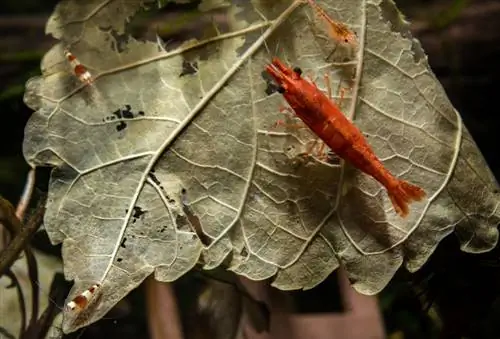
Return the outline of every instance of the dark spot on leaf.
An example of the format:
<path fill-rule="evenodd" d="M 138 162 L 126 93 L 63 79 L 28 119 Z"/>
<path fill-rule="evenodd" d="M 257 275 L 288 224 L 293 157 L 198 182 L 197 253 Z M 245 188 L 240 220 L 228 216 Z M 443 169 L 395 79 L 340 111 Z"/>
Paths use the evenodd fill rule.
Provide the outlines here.
<path fill-rule="evenodd" d="M 124 130 L 127 126 L 127 124 L 126 123 L 122 121 L 122 122 L 119 123 L 116 127 L 116 129 L 118 132 Z"/>
<path fill-rule="evenodd" d="M 247 247 L 243 247 L 240 253 L 241 255 L 245 257 L 248 256 L 248 252 L 246 248 Z"/>
<path fill-rule="evenodd" d="M 178 77 L 180 77 L 191 74 L 196 74 L 198 70 L 198 65 L 196 61 L 192 62 L 188 62 L 190 61 L 184 59 L 182 63 L 182 70 Z"/>
<path fill-rule="evenodd" d="M 135 206 L 133 209 L 134 212 L 132 217 L 133 217 L 132 222 L 134 225 L 138 218 L 140 218 L 146 211 L 141 210 L 141 207 Z"/>
<path fill-rule="evenodd" d="M 166 227 L 162 227 L 160 230 L 160 233 L 163 233 L 166 229 Z"/>
<path fill-rule="evenodd" d="M 125 248 L 126 248 L 125 243 L 127 239 L 128 238 L 124 237 L 120 245 L 120 247 Z"/>
<path fill-rule="evenodd" d="M 152 171 L 148 174 L 151 179 L 156 185 L 160 185 L 161 183 L 158 179 L 152 172 L 154 172 L 154 170 L 150 170 Z"/>
<path fill-rule="evenodd" d="M 131 111 L 131 106 L 129 105 L 125 105 L 126 108 L 125 109 L 121 111 L 122 115 L 122 117 L 126 119 L 130 119 L 134 118 L 134 114 Z"/>
<path fill-rule="evenodd" d="M 146 211 L 143 211 L 141 207 L 137 206 L 136 206 L 133 208 L 134 210 L 133 218 L 137 218 L 141 217 L 145 212 L 146 214 Z"/>
<path fill-rule="evenodd" d="M 188 205 L 188 201 L 187 192 L 185 188 L 182 188 L 181 193 L 181 200 L 183 205 Z"/>
<path fill-rule="evenodd" d="M 117 258 L 117 262 L 120 262 L 124 259 L 121 258 Z"/>
<path fill-rule="evenodd" d="M 169 204 L 175 204 L 175 199 L 173 199 L 167 194 L 165 194 L 165 198 L 166 198 Z M 160 187 L 163 191 L 163 187 L 161 186 Z"/>
<path fill-rule="evenodd" d="M 119 119 L 122 118 L 121 109 L 117 109 L 119 110 L 113 111 L 115 112 L 111 113 Z M 113 117 L 112 117 L 113 119 L 115 118 Z"/>
<path fill-rule="evenodd" d="M 139 116 L 143 116 L 145 115 L 144 111 L 140 111 L 136 114 L 135 115 L 133 111 L 132 113 L 132 107 L 128 104 L 126 104 L 124 109 L 117 109 L 116 111 L 112 112 L 110 116 L 105 117 L 105 120 L 111 121 L 109 120 L 126 119 L 132 119 L 135 117 Z M 120 124 L 119 130 L 124 129 L 123 124 Z"/>

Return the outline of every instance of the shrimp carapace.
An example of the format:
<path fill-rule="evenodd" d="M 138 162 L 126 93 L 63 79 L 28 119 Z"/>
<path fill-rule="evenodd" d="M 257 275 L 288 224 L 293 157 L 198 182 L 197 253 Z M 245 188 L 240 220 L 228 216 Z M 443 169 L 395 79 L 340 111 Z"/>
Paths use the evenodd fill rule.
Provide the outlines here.
<path fill-rule="evenodd" d="M 407 216 L 409 211 L 408 206 L 410 202 L 420 200 L 425 196 L 425 192 L 419 187 L 398 179 L 391 174 L 377 157 L 361 132 L 341 111 L 339 107 L 332 99 L 328 97 L 313 83 L 303 78 L 300 69 L 296 68 L 292 69 L 284 64 L 277 58 L 273 58 L 272 63 L 266 66 L 266 71 L 276 80 L 280 92 L 298 117 L 336 154 L 360 170 L 373 177 L 385 187 L 396 212 L 403 217 Z"/>

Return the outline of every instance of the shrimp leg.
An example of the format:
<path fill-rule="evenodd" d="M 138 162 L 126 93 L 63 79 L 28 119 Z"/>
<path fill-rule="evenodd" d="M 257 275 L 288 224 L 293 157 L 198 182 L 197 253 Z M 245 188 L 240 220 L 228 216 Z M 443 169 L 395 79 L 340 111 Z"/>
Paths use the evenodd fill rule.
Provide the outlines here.
<path fill-rule="evenodd" d="M 338 45 L 336 45 L 328 55 L 329 56 L 325 57 L 325 61 L 328 61 L 333 55 L 337 49 Z"/>
<path fill-rule="evenodd" d="M 297 123 L 291 124 L 283 120 L 278 120 L 273 124 L 273 128 L 277 128 L 279 126 L 283 126 L 287 128 L 293 129 L 297 129 L 307 128 L 307 126 L 301 121 Z M 289 107 L 285 106 L 281 106 L 279 109 L 279 112 L 293 118 L 296 116 L 293 110 Z"/>

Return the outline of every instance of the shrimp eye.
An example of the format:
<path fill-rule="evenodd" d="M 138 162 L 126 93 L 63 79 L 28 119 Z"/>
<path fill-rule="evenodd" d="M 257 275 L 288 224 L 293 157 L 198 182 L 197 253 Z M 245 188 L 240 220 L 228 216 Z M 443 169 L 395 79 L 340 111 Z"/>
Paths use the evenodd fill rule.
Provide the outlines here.
<path fill-rule="evenodd" d="M 348 43 L 349 41 L 346 37 L 344 41 L 346 43 Z"/>
<path fill-rule="evenodd" d="M 297 67 L 295 67 L 294 66 L 293 71 L 300 76 L 302 73 L 302 72 L 301 68 Z"/>
<path fill-rule="evenodd" d="M 278 92 L 282 94 L 285 93 L 285 88 L 282 86 L 278 86 L 277 89 Z"/>

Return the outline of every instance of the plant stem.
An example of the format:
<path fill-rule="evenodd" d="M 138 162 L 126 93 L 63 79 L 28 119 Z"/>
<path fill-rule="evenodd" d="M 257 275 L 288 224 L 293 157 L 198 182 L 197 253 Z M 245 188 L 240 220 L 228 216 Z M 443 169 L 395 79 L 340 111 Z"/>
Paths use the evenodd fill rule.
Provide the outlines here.
<path fill-rule="evenodd" d="M 4 274 L 18 257 L 20 252 L 25 249 L 32 236 L 37 230 L 41 224 L 45 209 L 45 198 L 42 199 L 39 204 L 35 213 L 30 218 L 25 227 L 22 227 L 20 220 L 15 216 L 14 207 L 6 200 L 0 197 L 0 222 L 9 229 L 14 237 L 5 250 L 0 253 L 0 276 Z"/>

